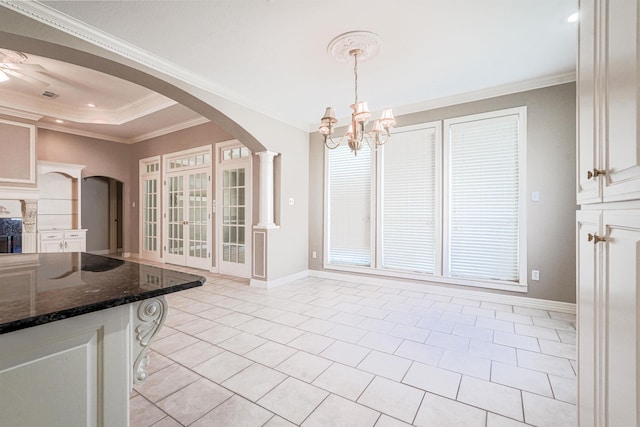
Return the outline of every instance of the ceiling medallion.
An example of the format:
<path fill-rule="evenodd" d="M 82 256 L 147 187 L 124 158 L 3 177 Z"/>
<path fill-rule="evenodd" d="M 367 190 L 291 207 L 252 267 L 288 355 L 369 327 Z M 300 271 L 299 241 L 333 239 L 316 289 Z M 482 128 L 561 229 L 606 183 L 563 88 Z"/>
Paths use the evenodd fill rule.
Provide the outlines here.
<path fill-rule="evenodd" d="M 349 62 L 352 57 L 351 52 L 355 49 L 359 49 L 358 62 L 364 62 L 378 55 L 382 46 L 382 39 L 378 34 L 367 31 L 351 31 L 340 35 L 331 40 L 327 48 L 328 53 L 337 60 L 343 62 Z"/>

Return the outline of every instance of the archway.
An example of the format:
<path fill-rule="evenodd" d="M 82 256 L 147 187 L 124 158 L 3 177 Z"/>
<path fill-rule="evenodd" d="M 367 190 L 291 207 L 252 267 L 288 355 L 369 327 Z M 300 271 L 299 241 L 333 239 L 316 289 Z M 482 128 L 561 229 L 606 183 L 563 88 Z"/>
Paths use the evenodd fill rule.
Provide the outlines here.
<path fill-rule="evenodd" d="M 76 39 L 73 48 L 51 42 L 47 40 L 25 36 L 6 31 L 0 31 L 0 38 L 3 48 L 21 51 L 73 64 L 121 78 L 149 89 L 167 97 L 189 108 L 219 126 L 235 138 L 239 140 L 253 152 L 260 152 L 265 151 L 265 146 L 241 124 L 213 105 L 216 99 L 224 107 L 228 107 L 232 113 L 251 114 L 250 110 L 234 105 L 213 94 L 172 77 L 134 62 L 94 45 Z M 29 19 L 16 13 L 16 19 Z M 47 29 L 54 33 L 61 33 L 53 28 Z"/>

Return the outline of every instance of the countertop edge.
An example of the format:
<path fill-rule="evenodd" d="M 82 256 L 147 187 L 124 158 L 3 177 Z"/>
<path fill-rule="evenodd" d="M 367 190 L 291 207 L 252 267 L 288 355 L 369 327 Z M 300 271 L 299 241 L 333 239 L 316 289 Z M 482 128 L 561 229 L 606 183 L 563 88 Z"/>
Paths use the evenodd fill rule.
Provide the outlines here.
<path fill-rule="evenodd" d="M 80 306 L 13 321 L 0 324 L 0 335 L 60 320 L 115 307 L 155 297 L 169 294 L 201 286 L 205 283 L 206 279 L 201 275 L 198 280 L 179 284 L 164 288 L 155 289 L 133 295 L 128 295 L 118 298 Z"/>

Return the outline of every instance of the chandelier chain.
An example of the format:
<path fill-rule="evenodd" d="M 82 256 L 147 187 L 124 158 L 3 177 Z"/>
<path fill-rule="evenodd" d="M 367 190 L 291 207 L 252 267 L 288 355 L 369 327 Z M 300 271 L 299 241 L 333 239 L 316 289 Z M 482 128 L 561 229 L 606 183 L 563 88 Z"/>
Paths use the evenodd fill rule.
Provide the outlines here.
<path fill-rule="evenodd" d="M 355 104 L 359 103 L 358 102 L 358 54 L 357 52 L 353 55 L 354 57 L 354 74 L 355 86 L 354 84 L 355 90 Z"/>

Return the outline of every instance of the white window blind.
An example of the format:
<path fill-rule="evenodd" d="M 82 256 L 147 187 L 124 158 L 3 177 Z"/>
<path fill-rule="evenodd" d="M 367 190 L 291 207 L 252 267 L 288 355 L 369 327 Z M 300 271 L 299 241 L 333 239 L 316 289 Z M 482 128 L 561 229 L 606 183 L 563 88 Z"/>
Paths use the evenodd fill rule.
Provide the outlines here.
<path fill-rule="evenodd" d="M 356 266 L 371 266 L 371 225 L 372 199 L 371 194 L 373 178 L 372 173 L 373 158 L 371 150 L 366 145 L 355 155 L 346 145 L 342 145 L 335 149 L 328 151 L 328 176 L 327 180 L 328 196 L 328 263 Z"/>
<path fill-rule="evenodd" d="M 449 136 L 448 147 L 449 176 L 448 197 L 449 201 L 448 258 L 449 275 L 455 277 L 509 281 L 519 281 L 519 179 L 519 114 L 464 121 L 445 124 Z"/>
<path fill-rule="evenodd" d="M 436 170 L 436 133 L 441 132 L 439 126 L 394 133 L 392 141 L 383 147 L 382 212 L 382 267 L 388 269 L 396 269 L 423 272 L 434 274 L 436 270 L 437 231 L 436 216 L 437 203 Z"/>

